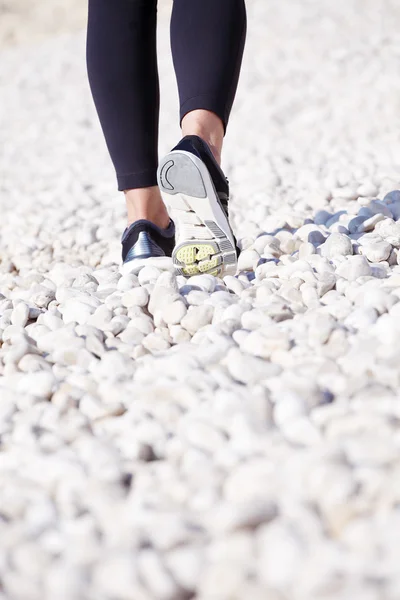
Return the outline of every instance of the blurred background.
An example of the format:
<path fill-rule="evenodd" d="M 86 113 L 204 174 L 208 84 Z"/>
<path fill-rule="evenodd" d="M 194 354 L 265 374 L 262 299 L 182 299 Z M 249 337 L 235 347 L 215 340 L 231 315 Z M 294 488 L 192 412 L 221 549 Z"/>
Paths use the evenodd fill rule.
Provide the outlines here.
<path fill-rule="evenodd" d="M 87 9 L 87 2 L 82 0 L 40 0 L 0 0 L 0 48 L 7 46 L 40 40 L 47 36 L 78 29 L 84 25 Z"/>

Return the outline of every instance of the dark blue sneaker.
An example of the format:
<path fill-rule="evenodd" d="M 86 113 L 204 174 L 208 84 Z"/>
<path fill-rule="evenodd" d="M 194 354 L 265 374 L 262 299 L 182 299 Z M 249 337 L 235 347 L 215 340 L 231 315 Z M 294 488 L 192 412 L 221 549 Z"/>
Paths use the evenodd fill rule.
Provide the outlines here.
<path fill-rule="evenodd" d="M 196 135 L 185 136 L 173 150 L 161 161 L 158 171 L 158 182 L 164 200 L 177 227 L 177 243 L 172 256 L 175 269 L 178 274 L 190 276 L 202 273 L 208 273 L 216 276 L 235 275 L 237 268 L 238 248 L 228 218 L 229 184 L 206 142 Z"/>
<path fill-rule="evenodd" d="M 172 219 L 167 229 L 162 229 L 148 220 L 138 220 L 125 229 L 122 238 L 122 264 L 121 269 L 121 274 L 134 273 L 148 263 L 166 269 L 172 263 L 171 258 L 175 243 L 175 226 Z"/>

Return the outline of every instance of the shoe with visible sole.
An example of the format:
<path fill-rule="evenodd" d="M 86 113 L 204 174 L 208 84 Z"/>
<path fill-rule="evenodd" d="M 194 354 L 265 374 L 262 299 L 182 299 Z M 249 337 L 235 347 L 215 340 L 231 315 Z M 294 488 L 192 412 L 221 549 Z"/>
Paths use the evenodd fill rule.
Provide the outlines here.
<path fill-rule="evenodd" d="M 126 228 L 122 236 L 122 265 L 120 269 L 121 274 L 135 273 L 148 264 L 156 266 L 162 269 L 169 269 L 172 265 L 171 257 L 175 244 L 175 226 L 172 219 L 167 229 L 162 229 L 148 220 L 138 220 Z"/>
<path fill-rule="evenodd" d="M 158 182 L 164 200 L 177 227 L 177 242 L 172 255 L 173 263 L 177 274 L 188 276 L 206 273 L 221 277 L 236 274 L 239 250 L 228 219 L 229 184 L 206 142 L 199 137 L 194 135 L 184 137 L 174 149 L 161 161 L 158 171 Z"/>

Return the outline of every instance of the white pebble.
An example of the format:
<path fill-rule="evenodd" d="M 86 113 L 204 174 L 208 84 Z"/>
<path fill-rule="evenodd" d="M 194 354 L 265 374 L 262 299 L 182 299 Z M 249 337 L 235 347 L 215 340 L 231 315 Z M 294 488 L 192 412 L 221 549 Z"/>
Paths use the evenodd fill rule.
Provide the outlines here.
<path fill-rule="evenodd" d="M 13 310 L 11 316 L 11 324 L 24 327 L 27 323 L 29 316 L 29 309 L 28 305 L 23 302 L 19 302 Z"/>
<path fill-rule="evenodd" d="M 148 304 L 149 295 L 148 291 L 142 287 L 135 287 L 124 293 L 122 297 L 122 305 L 129 308 L 129 307 L 134 306 L 144 307 Z"/>
<path fill-rule="evenodd" d="M 339 233 L 332 233 L 327 239 L 321 248 L 321 255 L 324 257 L 330 258 L 338 256 L 345 256 L 353 254 L 352 245 L 351 239 L 347 236 L 343 234 Z"/>

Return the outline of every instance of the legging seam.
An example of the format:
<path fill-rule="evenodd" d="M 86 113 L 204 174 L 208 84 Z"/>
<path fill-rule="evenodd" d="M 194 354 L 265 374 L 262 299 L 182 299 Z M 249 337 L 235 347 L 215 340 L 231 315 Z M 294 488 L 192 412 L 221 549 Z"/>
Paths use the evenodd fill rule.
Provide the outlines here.
<path fill-rule="evenodd" d="M 146 173 L 152 172 L 158 167 L 153 167 L 155 168 L 148 169 L 141 171 L 132 172 L 126 173 L 121 173 L 119 172 L 117 173 L 119 177 L 125 177 L 135 175 L 140 175 Z"/>
<path fill-rule="evenodd" d="M 182 103 L 181 108 L 182 109 L 188 102 L 197 98 L 209 97 L 216 98 L 216 97 L 215 93 L 211 92 L 207 93 L 197 94 L 189 98 L 188 98 Z"/>

